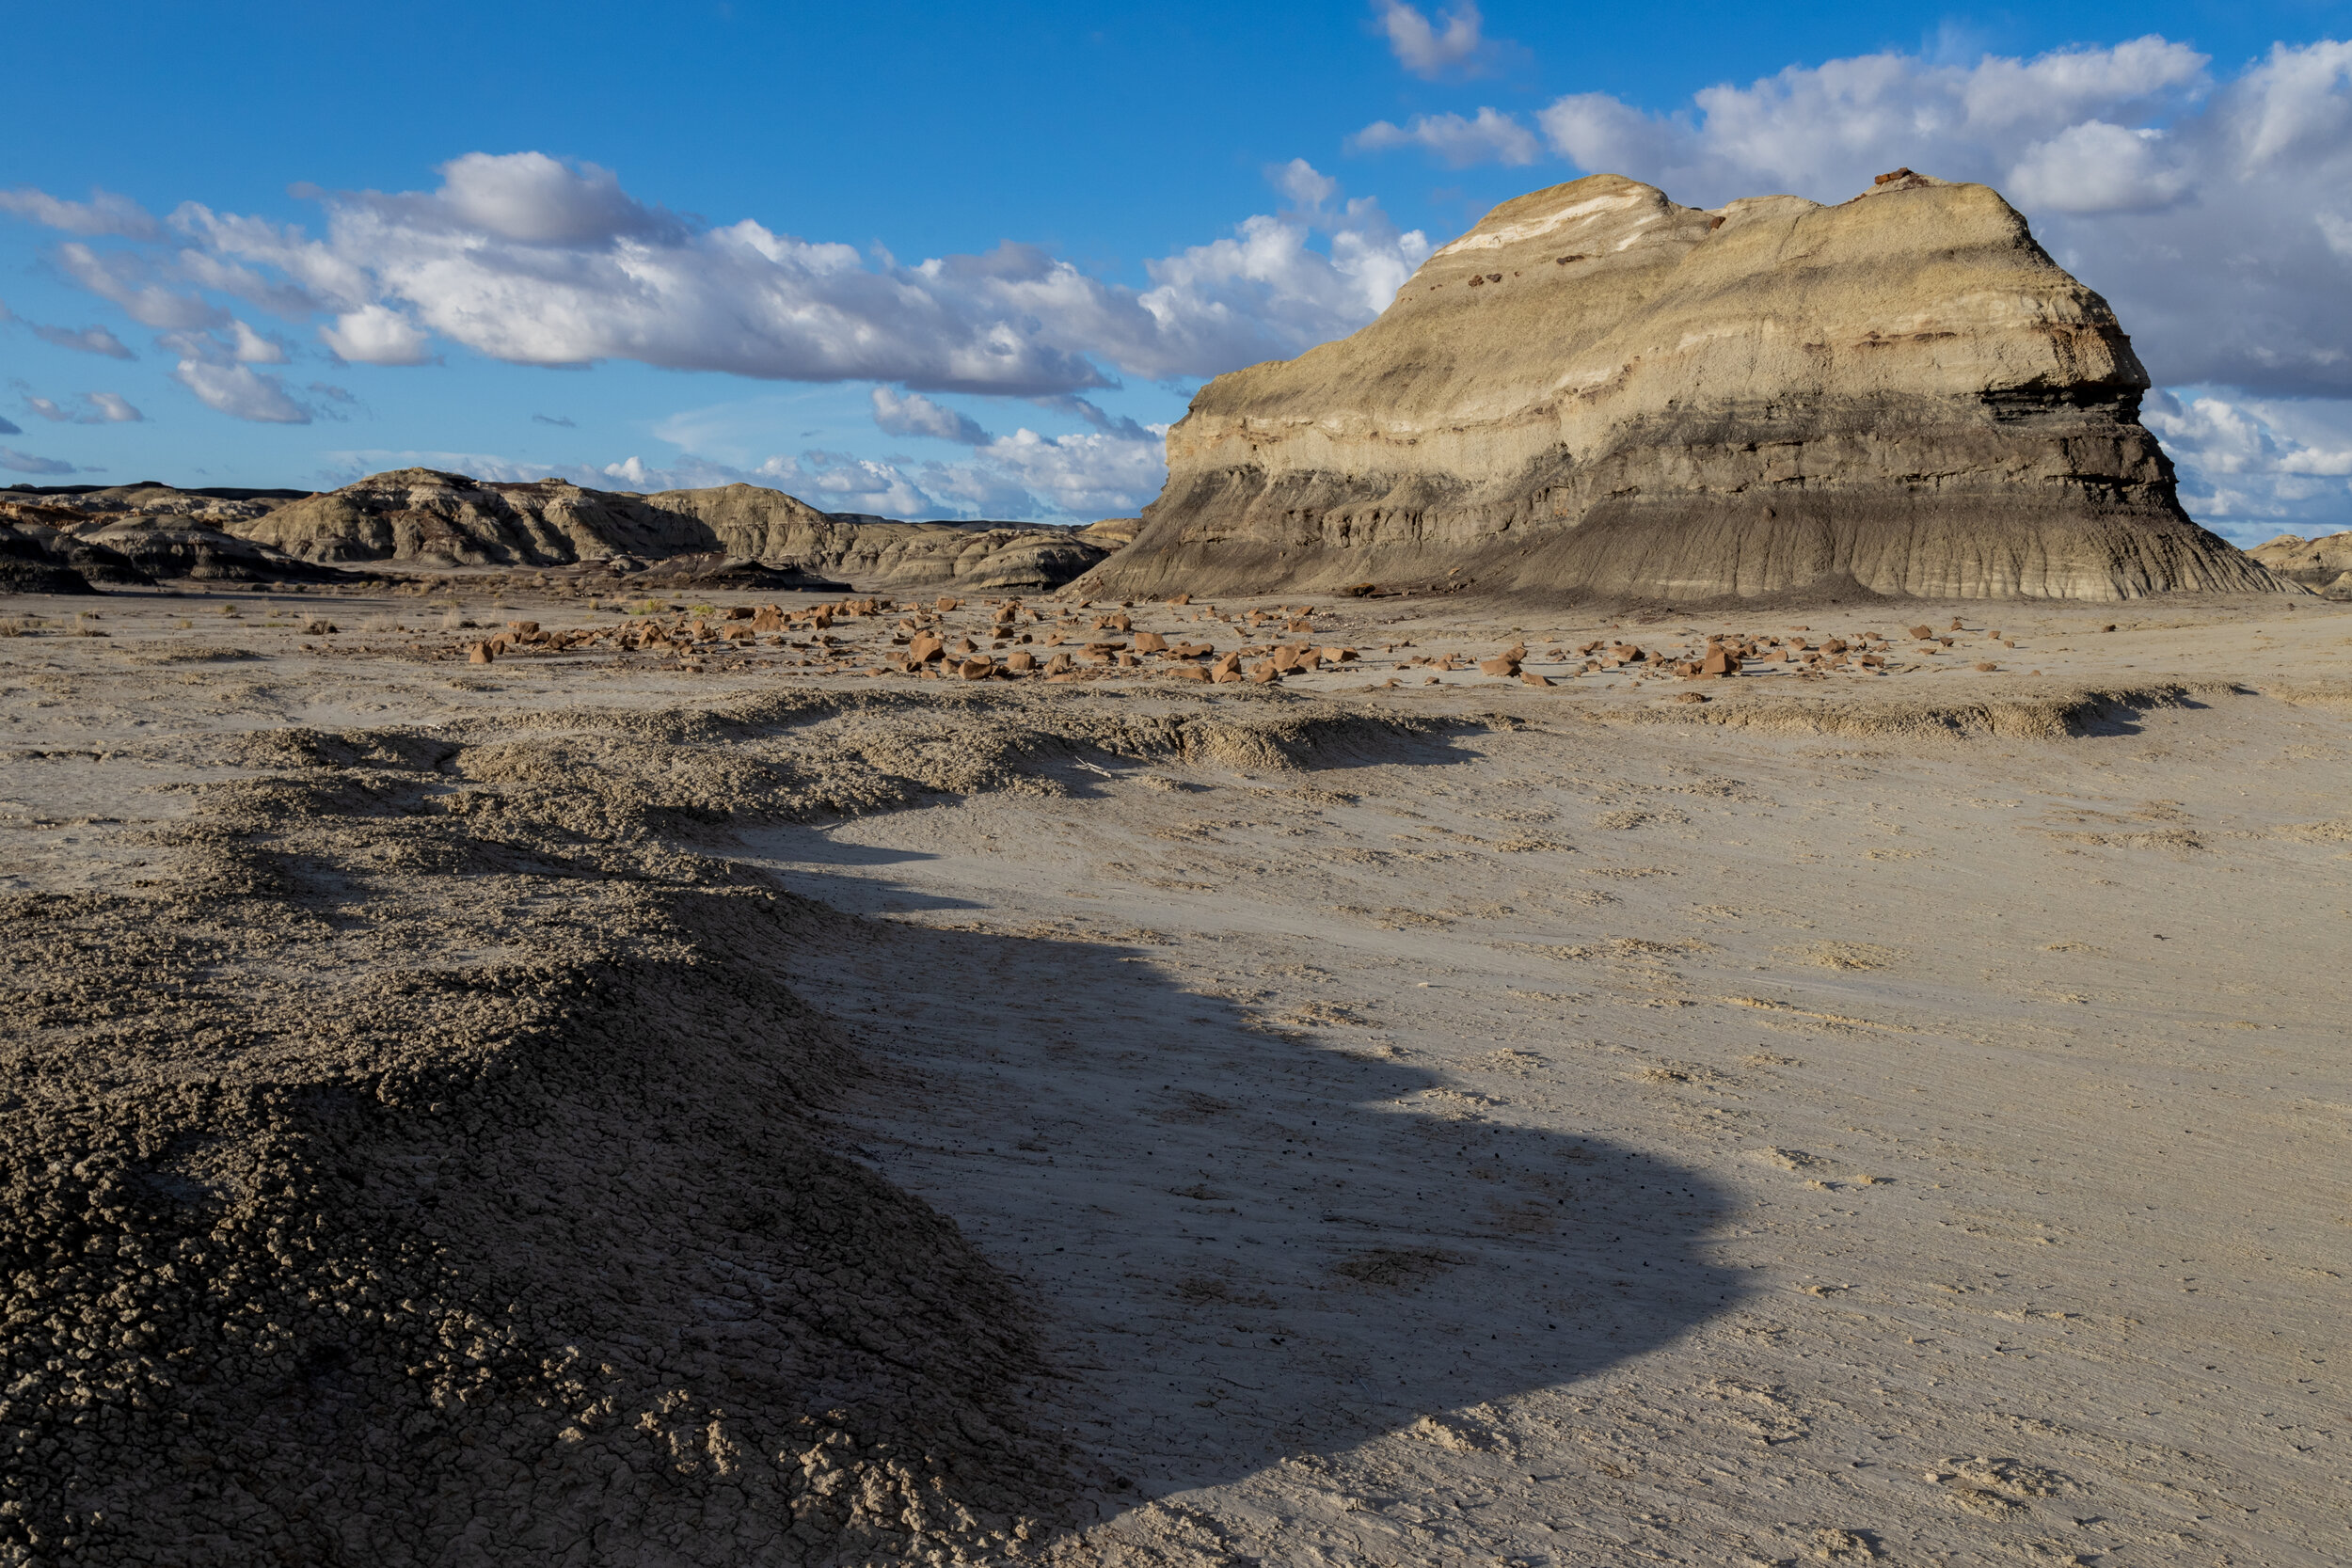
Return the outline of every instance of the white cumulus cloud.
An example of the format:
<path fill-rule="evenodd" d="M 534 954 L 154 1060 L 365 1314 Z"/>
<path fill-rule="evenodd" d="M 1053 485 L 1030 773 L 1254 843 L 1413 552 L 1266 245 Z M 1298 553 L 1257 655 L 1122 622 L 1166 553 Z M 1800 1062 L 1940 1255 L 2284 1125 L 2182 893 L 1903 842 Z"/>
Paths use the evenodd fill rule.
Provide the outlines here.
<path fill-rule="evenodd" d="M 1148 287 L 1108 282 L 1029 245 L 904 263 L 885 253 L 783 234 L 752 220 L 706 227 L 629 196 L 612 170 L 525 153 L 469 153 L 442 166 L 435 191 L 309 193 L 324 205 L 325 233 L 184 202 L 168 222 L 177 248 L 96 250 L 75 240 L 56 248 L 58 269 L 145 324 L 177 334 L 238 331 L 213 294 L 233 295 L 292 321 L 315 323 L 321 340 L 342 358 L 385 364 L 422 363 L 437 338 L 509 362 L 572 366 L 610 358 L 773 379 L 883 382 L 909 390 L 1053 397 L 1111 384 L 1112 372 L 1155 378 L 1211 375 L 1247 362 L 1295 354 L 1375 316 L 1430 248 L 1420 232 L 1400 232 L 1371 198 L 1342 199 L 1337 183 L 1299 160 L 1268 173 L 1294 207 L 1245 220 L 1230 235 L 1146 264 Z M 178 347 L 183 357 L 210 364 L 221 354 Z"/>
<path fill-rule="evenodd" d="M 53 255 L 61 270 L 75 283 L 119 307 L 130 318 L 152 328 L 185 329 L 214 326 L 227 319 L 228 312 L 193 293 L 176 292 L 151 280 L 154 265 L 142 254 L 119 250 L 101 253 L 76 241 L 58 245 Z"/>
<path fill-rule="evenodd" d="M 403 312 L 381 304 L 371 304 L 339 315 L 332 325 L 320 327 L 319 336 L 339 357 L 348 361 L 390 365 L 412 365 L 425 362 L 432 357 L 429 336 Z"/>
<path fill-rule="evenodd" d="M 1400 65 L 1413 74 L 1433 80 L 1453 72 L 1473 73 L 1487 63 L 1495 50 L 1483 36 L 1483 17 L 1474 0 L 1462 0 L 1454 8 L 1438 9 L 1435 21 L 1406 0 L 1374 0 L 1375 20 Z"/>
<path fill-rule="evenodd" d="M 195 358 L 182 358 L 171 375 L 208 406 L 231 417 L 255 422 L 300 424 L 311 423 L 313 412 L 288 395 L 279 378 L 261 373 L 244 364 L 219 364 Z"/>
<path fill-rule="evenodd" d="M 1486 163 L 1518 166 L 1534 163 L 1543 150 L 1534 133 L 1516 119 L 1490 107 L 1481 107 L 1473 119 L 1451 113 L 1414 116 L 1404 128 L 1385 120 L 1374 122 L 1349 138 L 1351 149 L 1375 151 L 1418 146 L 1455 167 Z"/>
<path fill-rule="evenodd" d="M 870 392 L 875 425 L 887 434 L 930 437 L 976 446 L 990 439 L 986 431 L 966 415 L 947 408 L 920 393 L 894 394 L 889 388 L 877 386 Z"/>
<path fill-rule="evenodd" d="M 64 232 L 91 236 L 115 235 L 142 241 L 156 238 L 161 229 L 154 218 L 128 198 L 94 188 L 88 203 L 62 199 L 30 187 L 20 187 L 10 191 L 0 191 L 0 210 Z"/>
<path fill-rule="evenodd" d="M 2169 159 L 2164 133 L 2154 129 L 2133 130 L 2093 119 L 2070 127 L 2049 139 L 2028 146 L 2008 175 L 2007 193 L 2022 206 L 2042 213 L 2086 214 L 2161 209 L 2180 198 L 2188 186 L 2191 171 Z"/>
<path fill-rule="evenodd" d="M 87 392 L 65 403 L 27 393 L 23 401 L 35 414 L 53 422 L 89 424 L 142 422 L 145 416 L 125 399 L 113 392 Z"/>
<path fill-rule="evenodd" d="M 2304 532 L 2326 532 L 2352 527 L 2352 404 L 2339 400 L 2304 400 L 2289 403 L 2246 398 L 2217 388 L 2180 393 L 2159 390 L 2148 398 L 2142 416 L 2183 468 L 2183 503 L 2200 519 L 2243 544 L 2261 543 L 2284 528 Z"/>

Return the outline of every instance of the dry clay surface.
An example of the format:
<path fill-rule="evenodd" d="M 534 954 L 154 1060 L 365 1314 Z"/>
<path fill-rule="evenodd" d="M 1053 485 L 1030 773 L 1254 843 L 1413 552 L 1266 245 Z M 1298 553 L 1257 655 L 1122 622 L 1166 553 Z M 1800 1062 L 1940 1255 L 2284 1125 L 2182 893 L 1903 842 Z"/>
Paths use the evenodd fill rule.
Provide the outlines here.
<path fill-rule="evenodd" d="M 2041 610 L 1996 629 L 1935 610 L 1821 609 L 1768 626 L 1630 618 L 1553 623 L 1462 600 L 1314 606 L 1315 638 L 1367 657 L 1272 686 L 1178 686 L 1143 668 L 1058 686 L 828 674 L 864 662 L 540 655 L 462 668 L 404 603 L 338 605 L 353 630 L 308 639 L 273 600 L 115 595 L 79 626 L 40 599 L 0 607 L 0 936 L 8 952 L 3 1561 L 1282 1562 L 2337 1561 L 2344 1540 L 2347 1074 L 2343 1061 L 2352 614 L 2318 603 L 2182 605 L 2138 620 Z M 1899 636 L 1915 616 L 1995 659 L 1912 645 L 1899 673 L 1779 661 L 1731 680 L 1680 682 L 1566 657 L 1551 688 L 1403 660 L 1527 647 Z M 1134 622 L 1181 634 L 1200 609 L 1148 606 Z"/>

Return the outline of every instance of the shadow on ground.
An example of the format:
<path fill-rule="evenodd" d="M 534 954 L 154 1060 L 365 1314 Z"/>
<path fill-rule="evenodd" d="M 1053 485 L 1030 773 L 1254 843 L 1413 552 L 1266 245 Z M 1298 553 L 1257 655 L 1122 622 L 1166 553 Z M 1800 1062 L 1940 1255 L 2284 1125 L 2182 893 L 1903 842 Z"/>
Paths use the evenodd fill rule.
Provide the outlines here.
<path fill-rule="evenodd" d="M 1057 1416 L 1095 1472 L 1104 1514 L 1154 1496 L 1239 1480 L 1287 1455 L 1336 1452 L 1437 1417 L 1462 1445 L 1481 1447 L 1494 1401 L 1583 1378 L 1667 1343 L 1740 1299 L 1738 1277 L 1704 1259 L 1702 1241 L 1730 1199 L 1695 1172 L 1605 1138 L 1512 1126 L 1512 1111 L 1428 1065 L 1335 1041 L 1351 1031 L 1261 1018 L 1232 1002 L 1183 989 L 1150 962 L 1152 932 L 1077 941 L 1066 930 L 958 929 L 958 903 L 920 889 L 817 868 L 928 858 L 794 836 L 790 890 L 836 910 L 815 942 L 823 960 L 792 983 L 863 1036 L 875 1073 L 840 1113 L 859 1155 L 956 1221 L 992 1262 L 1021 1281 L 1040 1317 L 1060 1387 Z"/>

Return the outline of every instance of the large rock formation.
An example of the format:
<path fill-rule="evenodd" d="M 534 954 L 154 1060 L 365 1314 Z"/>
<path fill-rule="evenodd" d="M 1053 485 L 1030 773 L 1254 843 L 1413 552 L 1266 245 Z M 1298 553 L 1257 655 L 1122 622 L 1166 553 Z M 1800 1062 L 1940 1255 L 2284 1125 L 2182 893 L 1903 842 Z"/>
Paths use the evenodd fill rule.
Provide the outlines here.
<path fill-rule="evenodd" d="M 592 490 L 557 479 L 505 484 L 425 468 L 376 474 L 337 491 L 298 500 L 232 525 L 243 536 L 303 559 L 323 562 L 386 561 L 437 565 L 565 565 L 587 560 L 628 557 L 643 562 L 692 555 L 757 562 L 873 590 L 952 585 L 975 591 L 1057 586 L 1103 560 L 1108 550 L 1068 529 L 986 523 L 908 523 L 824 513 L 787 494 L 747 484 L 638 495 Z"/>
<path fill-rule="evenodd" d="M 2312 538 L 2284 532 L 2248 553 L 2278 577 L 2324 592 L 2328 597 L 2352 597 L 2352 530 Z"/>
<path fill-rule="evenodd" d="M 2170 465 L 2137 416 L 2147 377 L 2107 304 L 2056 265 L 1997 193 L 1900 172 L 1842 206 L 1769 196 L 1702 212 L 1621 176 L 1597 175 L 1506 202 L 1425 263 L 1378 320 L 1348 339 L 1215 379 L 1168 436 L 1169 479 L 1136 541 L 1079 585 L 1099 594 L 1331 587 L 1366 579 L 1475 581 L 1480 587 L 1699 599 L 1854 587 L 1890 595 L 2117 599 L 2173 589 L 2274 589 L 2278 579 L 2181 512 Z"/>
<path fill-rule="evenodd" d="M 230 526 L 252 523 L 278 505 L 308 492 L 187 492 L 145 481 L 134 486 L 0 490 L 0 522 L 19 537 L 10 553 L 19 562 L 30 562 L 36 553 L 93 585 L 152 586 L 159 579 L 261 582 L 356 580 L 353 574 L 295 558 L 227 531 Z"/>
<path fill-rule="evenodd" d="M 645 498 L 647 504 L 699 520 L 728 554 L 770 562 L 788 562 L 807 571 L 851 581 L 861 588 L 902 588 L 951 583 L 972 591 L 1058 586 L 1104 560 L 1109 549 L 1079 530 L 995 523 L 912 523 L 823 513 L 788 494 L 739 483 L 723 487 L 660 492 Z"/>
<path fill-rule="evenodd" d="M 306 560 L 327 562 L 395 561 L 441 565 L 554 565 L 617 554 L 655 557 L 717 548 L 716 539 L 692 519 L 649 505 L 640 496 L 592 491 L 561 480 L 502 484 L 421 467 L 377 473 L 336 491 L 307 498 L 235 526 L 242 536 Z"/>

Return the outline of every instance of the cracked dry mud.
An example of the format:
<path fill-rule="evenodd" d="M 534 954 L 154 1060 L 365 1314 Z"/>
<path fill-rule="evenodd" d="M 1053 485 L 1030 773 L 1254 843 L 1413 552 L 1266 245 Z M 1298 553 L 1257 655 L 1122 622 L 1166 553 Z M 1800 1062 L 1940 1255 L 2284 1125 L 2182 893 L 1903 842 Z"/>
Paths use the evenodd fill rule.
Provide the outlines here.
<path fill-rule="evenodd" d="M 2325 606 L 2170 605 L 2106 634 L 2117 612 L 2002 607 L 2003 630 L 2050 673 L 1809 679 L 1775 670 L 1670 704 L 1676 684 L 1597 669 L 1548 691 L 1444 667 L 1430 687 L 1379 687 L 1407 658 L 1702 630 L 1451 601 L 1322 610 L 1316 634 L 1376 660 L 1268 687 L 920 685 L 766 668 L 703 673 L 552 657 L 461 673 L 401 644 L 305 653 L 294 629 L 205 622 L 202 598 L 103 599 L 104 638 L 72 637 L 40 599 L 0 606 L 49 621 L 0 644 L 0 942 L 7 945 L 1 1560 L 19 1563 L 454 1563 L 2330 1561 L 2342 1544 L 2345 1070 L 2341 1055 L 2352 614 Z M 1900 626 L 1867 608 L 1809 610 L 1809 637 Z M 1148 606 L 1136 627 L 1197 635 L 1197 610 Z"/>

